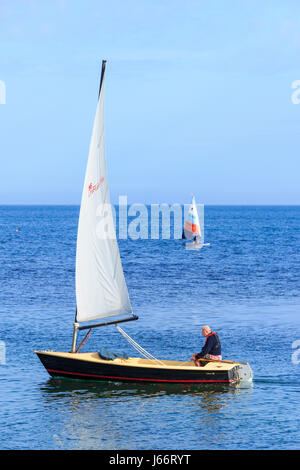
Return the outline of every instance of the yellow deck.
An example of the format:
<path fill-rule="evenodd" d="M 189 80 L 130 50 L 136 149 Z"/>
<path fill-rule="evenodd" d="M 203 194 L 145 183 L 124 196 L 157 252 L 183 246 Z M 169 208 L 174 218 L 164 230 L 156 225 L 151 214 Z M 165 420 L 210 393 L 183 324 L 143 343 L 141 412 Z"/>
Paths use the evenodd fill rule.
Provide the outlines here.
<path fill-rule="evenodd" d="M 192 361 L 183 361 L 155 360 L 131 357 L 127 359 L 122 358 L 118 358 L 111 360 L 105 360 L 100 358 L 97 352 L 85 353 L 56 352 L 54 351 L 35 351 L 35 353 L 41 353 L 51 355 L 58 357 L 63 357 L 86 361 L 90 362 L 123 365 L 134 367 L 164 368 L 188 370 L 192 369 L 199 370 L 199 367 L 196 367 Z M 203 370 L 210 370 L 227 371 L 239 364 L 236 362 L 230 363 L 213 361 L 207 363 L 200 368 Z"/>

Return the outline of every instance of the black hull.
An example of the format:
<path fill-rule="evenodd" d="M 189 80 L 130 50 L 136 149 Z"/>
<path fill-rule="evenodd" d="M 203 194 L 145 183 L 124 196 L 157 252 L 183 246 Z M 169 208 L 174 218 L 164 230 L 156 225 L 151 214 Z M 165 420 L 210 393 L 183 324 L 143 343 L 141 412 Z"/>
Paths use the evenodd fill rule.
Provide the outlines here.
<path fill-rule="evenodd" d="M 92 361 L 84 359 L 79 359 L 78 355 L 72 354 L 66 355 L 59 355 L 59 353 L 35 352 L 38 356 L 48 373 L 53 377 L 62 377 L 72 379 L 76 379 L 94 381 L 111 381 L 145 383 L 189 383 L 193 384 L 208 383 L 231 383 L 235 382 L 239 379 L 236 365 L 226 370 L 205 370 L 205 368 L 183 367 L 172 368 L 160 366 L 151 367 L 135 366 L 123 364 L 114 364 L 113 361 Z"/>

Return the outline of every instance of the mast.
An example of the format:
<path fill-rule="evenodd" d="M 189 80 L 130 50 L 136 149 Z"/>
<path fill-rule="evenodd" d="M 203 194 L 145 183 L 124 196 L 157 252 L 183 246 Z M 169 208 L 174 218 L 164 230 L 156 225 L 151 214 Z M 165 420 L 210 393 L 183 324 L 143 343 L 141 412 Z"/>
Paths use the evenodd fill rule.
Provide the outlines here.
<path fill-rule="evenodd" d="M 106 64 L 107 61 L 106 60 L 102 60 L 102 64 L 101 75 L 99 88 L 98 97 L 98 101 L 99 99 L 101 90 L 104 77 L 105 74 Z"/>

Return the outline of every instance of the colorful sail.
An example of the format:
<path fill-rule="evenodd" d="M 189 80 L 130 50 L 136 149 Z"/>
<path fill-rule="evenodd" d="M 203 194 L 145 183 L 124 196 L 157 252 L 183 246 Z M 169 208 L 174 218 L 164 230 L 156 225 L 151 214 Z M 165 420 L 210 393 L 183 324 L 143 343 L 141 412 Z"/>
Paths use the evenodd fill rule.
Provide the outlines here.
<path fill-rule="evenodd" d="M 192 202 L 190 206 L 186 217 L 184 223 L 183 238 L 189 239 L 193 239 L 196 237 L 200 240 L 202 241 L 203 237 L 201 226 L 199 221 L 199 217 L 196 202 L 194 196 L 192 198 Z"/>
<path fill-rule="evenodd" d="M 90 146 L 82 197 L 78 228 L 76 262 L 76 290 L 77 312 L 76 318 L 78 322 L 98 319 L 112 316 L 132 313 L 129 297 L 122 267 L 115 231 L 112 208 L 110 201 L 106 172 L 104 122 L 104 82 L 105 62 L 103 62 L 99 96 Z"/>

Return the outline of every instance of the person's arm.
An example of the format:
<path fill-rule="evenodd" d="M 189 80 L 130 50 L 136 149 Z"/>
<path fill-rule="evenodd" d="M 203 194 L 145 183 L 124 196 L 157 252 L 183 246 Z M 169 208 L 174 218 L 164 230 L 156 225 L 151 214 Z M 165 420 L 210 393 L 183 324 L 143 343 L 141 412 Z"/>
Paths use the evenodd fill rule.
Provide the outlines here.
<path fill-rule="evenodd" d="M 204 357 L 207 353 L 208 355 L 212 349 L 213 345 L 213 336 L 210 336 L 207 340 L 200 353 L 199 352 L 196 356 L 197 359 L 200 358 Z"/>

